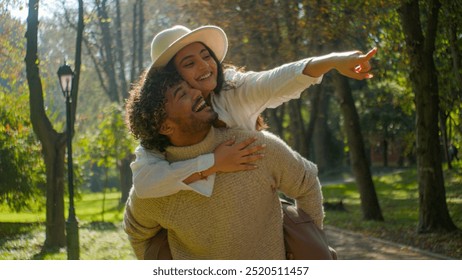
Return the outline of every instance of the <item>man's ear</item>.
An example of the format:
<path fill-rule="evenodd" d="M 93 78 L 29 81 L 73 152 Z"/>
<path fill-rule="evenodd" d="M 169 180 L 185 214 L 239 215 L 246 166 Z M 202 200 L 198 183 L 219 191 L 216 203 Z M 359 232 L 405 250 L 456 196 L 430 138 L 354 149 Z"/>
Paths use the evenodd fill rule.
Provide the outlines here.
<path fill-rule="evenodd" d="M 168 119 L 162 123 L 162 124 L 159 130 L 159 133 L 163 135 L 168 136 L 174 133 L 174 127 L 172 122 Z"/>

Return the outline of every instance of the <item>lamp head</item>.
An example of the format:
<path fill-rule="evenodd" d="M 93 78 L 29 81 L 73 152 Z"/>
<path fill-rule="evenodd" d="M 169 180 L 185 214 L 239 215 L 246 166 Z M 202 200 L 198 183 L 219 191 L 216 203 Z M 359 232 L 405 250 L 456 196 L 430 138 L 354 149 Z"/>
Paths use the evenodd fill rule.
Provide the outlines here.
<path fill-rule="evenodd" d="M 68 94 L 71 92 L 74 73 L 73 72 L 69 65 L 65 64 L 61 66 L 60 67 L 57 72 L 59 79 L 61 88 L 64 95 Z"/>

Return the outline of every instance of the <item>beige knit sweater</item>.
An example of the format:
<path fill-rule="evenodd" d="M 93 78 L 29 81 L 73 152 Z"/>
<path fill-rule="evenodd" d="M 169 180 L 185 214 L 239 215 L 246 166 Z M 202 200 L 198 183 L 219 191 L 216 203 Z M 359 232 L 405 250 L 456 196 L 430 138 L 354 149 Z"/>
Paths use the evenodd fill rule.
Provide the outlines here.
<path fill-rule="evenodd" d="M 162 227 L 168 229 L 169 244 L 174 259 L 285 259 L 281 209 L 277 189 L 297 200 L 297 205 L 314 218 L 317 225 L 321 227 L 323 218 L 322 197 L 316 166 L 291 149 L 281 140 L 271 133 L 228 129 L 213 129 L 201 143 L 186 147 L 168 147 L 167 152 L 167 161 L 174 162 L 196 157 L 201 154 L 212 152 L 215 147 L 235 135 L 237 143 L 252 136 L 258 136 L 257 144 L 266 143 L 265 157 L 257 162 L 259 168 L 251 171 L 217 174 L 212 197 L 206 197 L 191 191 L 183 191 L 167 197 L 144 199 L 138 198 L 133 189 L 127 202 L 124 220 L 124 227 L 137 257 L 142 260 L 148 239 L 154 236 Z"/>

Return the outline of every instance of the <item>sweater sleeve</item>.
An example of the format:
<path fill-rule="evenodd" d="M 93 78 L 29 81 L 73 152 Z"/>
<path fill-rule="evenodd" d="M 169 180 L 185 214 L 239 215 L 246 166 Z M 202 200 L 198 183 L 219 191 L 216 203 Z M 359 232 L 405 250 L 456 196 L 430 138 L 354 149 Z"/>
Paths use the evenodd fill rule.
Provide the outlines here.
<path fill-rule="evenodd" d="M 323 220 L 324 216 L 322 191 L 320 182 L 317 175 L 317 166 L 313 163 L 305 159 L 298 153 L 290 148 L 286 143 L 276 136 L 268 132 L 264 132 L 267 138 L 268 147 L 266 151 L 271 151 L 272 157 L 269 161 L 275 177 L 278 189 L 288 196 L 296 200 L 296 206 L 306 212 L 313 218 L 316 225 L 323 229 Z"/>
<path fill-rule="evenodd" d="M 183 182 L 186 178 L 195 173 L 210 168 L 214 163 L 214 155 L 211 153 L 202 155 L 193 159 L 173 163 L 169 163 L 161 153 L 156 151 L 148 151 L 139 145 L 135 151 L 136 160 L 130 164 L 132 170 L 133 178 L 133 184 L 136 194 L 141 198 L 150 198 L 167 196 L 178 192 L 181 190 L 192 190 L 209 197 L 212 193 L 214 182 L 214 176 L 209 177 L 207 180 L 200 180 L 188 185 Z"/>

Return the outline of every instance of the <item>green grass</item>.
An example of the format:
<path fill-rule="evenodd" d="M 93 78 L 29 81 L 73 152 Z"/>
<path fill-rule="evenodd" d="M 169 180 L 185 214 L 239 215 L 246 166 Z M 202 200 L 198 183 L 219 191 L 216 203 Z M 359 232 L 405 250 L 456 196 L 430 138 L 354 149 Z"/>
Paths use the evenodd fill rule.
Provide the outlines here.
<path fill-rule="evenodd" d="M 106 193 L 106 199 L 104 205 L 104 217 L 103 214 L 103 193 L 83 194 L 80 198 L 76 199 L 75 204 L 76 213 L 79 220 L 80 259 L 87 260 L 103 260 L 108 259 L 112 260 L 135 259 L 127 238 L 121 226 L 121 222 L 123 218 L 123 207 L 119 206 L 120 193 L 114 192 Z M 20 213 L 11 212 L 6 206 L 0 206 L 0 260 L 32 260 L 36 259 L 49 260 L 62 260 L 67 259 L 67 253 L 66 248 L 59 248 L 54 250 L 44 251 L 41 249 L 45 239 L 45 214 L 44 209 L 37 209 L 34 211 L 24 211 Z"/>
<path fill-rule="evenodd" d="M 382 212 L 385 222 L 373 221 L 365 221 L 360 207 L 360 200 L 356 183 L 334 184 L 323 187 L 324 200 L 334 203 L 342 200 L 347 211 L 326 211 L 325 224 L 337 227 L 404 244 L 441 254 L 458 259 L 462 259 L 462 235 L 460 231 L 449 233 L 418 234 L 417 230 L 418 224 L 418 211 L 419 207 L 418 198 L 417 174 L 415 169 L 406 169 L 389 173 L 385 175 L 374 177 L 374 183 Z M 461 166 L 457 166 L 451 171 L 445 171 L 445 184 L 448 208 L 452 219 L 456 226 L 462 229 L 462 177 Z"/>
<path fill-rule="evenodd" d="M 104 217 L 103 214 L 103 193 L 86 193 L 75 198 L 75 209 L 77 217 L 81 220 L 91 222 L 95 221 L 116 222 L 120 222 L 123 217 L 123 208 L 119 205 L 120 193 L 116 192 L 107 192 L 104 204 Z M 45 222 L 45 208 L 34 205 L 31 206 L 32 210 L 24 210 L 18 213 L 13 212 L 5 205 L 0 205 L 0 222 L 38 223 Z M 66 206 L 68 201 L 66 196 L 65 200 Z M 66 207 L 66 218 L 67 216 L 67 205 Z"/>
<path fill-rule="evenodd" d="M 129 244 L 125 234 L 120 226 L 110 223 L 95 222 L 93 223 L 81 223 L 79 229 L 80 255 L 80 259 L 85 260 L 113 260 L 136 259 Z M 66 248 L 60 248 L 53 250 L 43 251 L 42 248 L 45 238 L 45 228 L 43 224 L 10 224 L 0 223 L 0 230 L 8 229 L 16 232 L 5 237 L 0 238 L 0 260 L 63 260 L 67 259 L 67 253 Z"/>

